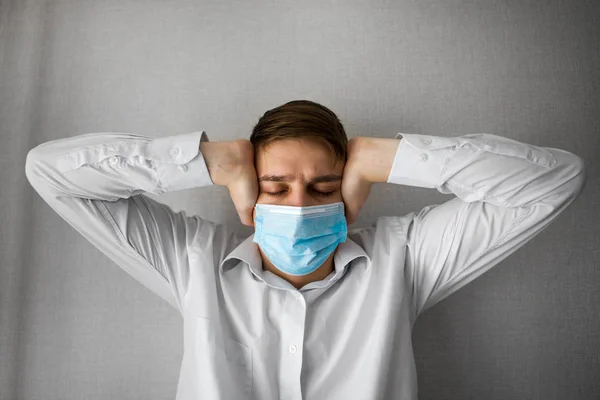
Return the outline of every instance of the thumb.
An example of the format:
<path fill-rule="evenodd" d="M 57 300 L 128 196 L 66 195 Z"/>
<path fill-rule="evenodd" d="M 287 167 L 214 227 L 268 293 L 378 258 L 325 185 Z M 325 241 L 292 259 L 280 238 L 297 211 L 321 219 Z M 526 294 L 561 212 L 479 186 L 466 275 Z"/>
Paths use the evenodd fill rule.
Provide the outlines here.
<path fill-rule="evenodd" d="M 342 196 L 344 201 L 347 223 L 349 226 L 357 220 L 360 210 L 366 201 L 370 193 L 371 183 L 362 180 L 357 176 L 348 175 L 342 180 Z"/>
<path fill-rule="evenodd" d="M 254 226 L 253 215 L 253 209 L 256 203 L 258 196 L 258 181 L 255 172 L 249 171 L 249 173 L 245 174 L 231 183 L 228 187 L 231 198 L 242 223 L 247 226 Z"/>

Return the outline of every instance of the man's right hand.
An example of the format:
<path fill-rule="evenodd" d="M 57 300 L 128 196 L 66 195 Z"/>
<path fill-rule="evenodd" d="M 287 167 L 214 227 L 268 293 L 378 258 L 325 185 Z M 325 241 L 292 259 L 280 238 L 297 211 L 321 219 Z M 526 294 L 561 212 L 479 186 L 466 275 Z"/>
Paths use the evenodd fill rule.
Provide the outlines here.
<path fill-rule="evenodd" d="M 251 142 L 245 139 L 215 142 L 200 142 L 200 149 L 208 168 L 211 179 L 214 184 L 227 187 L 241 221 L 245 225 L 254 227 L 253 216 L 253 209 L 256 203 L 259 189 L 257 173 L 254 164 L 254 148 Z"/>

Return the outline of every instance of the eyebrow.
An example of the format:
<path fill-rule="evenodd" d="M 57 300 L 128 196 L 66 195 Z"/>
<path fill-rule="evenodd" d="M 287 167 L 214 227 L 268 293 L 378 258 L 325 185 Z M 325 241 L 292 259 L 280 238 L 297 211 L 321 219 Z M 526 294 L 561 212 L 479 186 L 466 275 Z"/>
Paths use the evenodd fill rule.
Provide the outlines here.
<path fill-rule="evenodd" d="M 259 182 L 269 181 L 272 182 L 288 182 L 296 180 L 296 175 L 277 175 L 267 174 L 259 177 Z M 307 183 L 311 184 L 327 182 L 331 182 L 340 181 L 342 178 L 342 176 L 337 174 L 327 174 L 329 175 L 324 175 L 316 177 Z"/>

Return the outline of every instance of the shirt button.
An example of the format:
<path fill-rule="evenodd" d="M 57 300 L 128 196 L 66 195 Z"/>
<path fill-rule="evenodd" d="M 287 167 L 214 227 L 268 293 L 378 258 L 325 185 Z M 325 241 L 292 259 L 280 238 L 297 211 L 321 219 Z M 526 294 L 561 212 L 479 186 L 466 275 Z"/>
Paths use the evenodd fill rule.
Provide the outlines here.
<path fill-rule="evenodd" d="M 428 158 L 426 154 L 420 154 L 418 158 L 421 161 L 426 161 Z"/>
<path fill-rule="evenodd" d="M 423 140 L 422 138 L 422 143 L 426 144 L 427 145 L 431 143 L 431 139 L 429 138 L 424 138 Z"/>
<path fill-rule="evenodd" d="M 296 346 L 292 345 L 289 348 L 289 352 L 293 354 L 296 353 L 297 349 Z"/>
<path fill-rule="evenodd" d="M 178 168 L 180 171 L 185 172 L 187 171 L 187 165 L 180 165 Z"/>
<path fill-rule="evenodd" d="M 110 163 L 114 165 L 118 163 L 118 158 L 116 156 L 112 156 L 110 159 Z"/>
<path fill-rule="evenodd" d="M 176 157 L 179 153 L 179 149 L 176 147 L 171 149 L 170 154 L 174 157 Z"/>

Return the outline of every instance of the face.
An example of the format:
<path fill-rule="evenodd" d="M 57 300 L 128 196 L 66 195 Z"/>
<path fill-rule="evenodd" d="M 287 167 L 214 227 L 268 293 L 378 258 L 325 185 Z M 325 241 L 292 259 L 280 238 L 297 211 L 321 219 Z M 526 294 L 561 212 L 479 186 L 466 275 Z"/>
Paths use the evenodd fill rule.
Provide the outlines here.
<path fill-rule="evenodd" d="M 311 206 L 329 204 L 343 201 L 341 193 L 341 179 L 345 162 L 334 163 L 334 157 L 324 145 L 314 141 L 303 139 L 286 139 L 274 142 L 258 152 L 255 157 L 255 164 L 259 181 L 259 195 L 256 203 L 292 206 Z M 255 218 L 255 209 L 253 214 Z"/>

